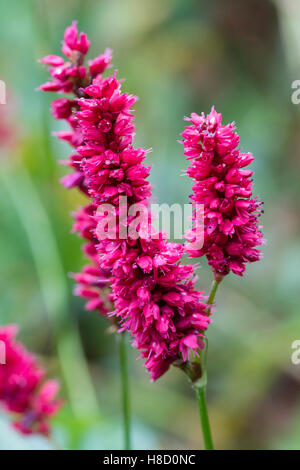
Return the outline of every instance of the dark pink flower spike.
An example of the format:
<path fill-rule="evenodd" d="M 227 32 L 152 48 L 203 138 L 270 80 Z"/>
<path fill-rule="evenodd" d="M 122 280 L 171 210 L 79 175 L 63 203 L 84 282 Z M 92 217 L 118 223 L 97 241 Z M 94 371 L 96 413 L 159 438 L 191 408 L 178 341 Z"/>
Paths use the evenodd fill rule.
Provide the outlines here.
<path fill-rule="evenodd" d="M 239 137 L 235 131 L 234 123 L 226 125 L 221 124 L 222 115 L 217 113 L 213 107 L 210 113 L 206 117 L 202 112 L 201 116 L 194 113 L 187 119 L 192 124 L 187 126 L 182 134 L 185 153 L 187 159 L 192 161 L 186 172 L 194 181 L 193 192 L 191 199 L 194 206 L 204 204 L 204 245 L 200 248 L 195 250 L 196 230 L 195 226 L 186 236 L 188 242 L 186 248 L 191 257 L 200 257 L 205 255 L 216 276 L 224 276 L 231 271 L 241 277 L 244 273 L 246 263 L 257 261 L 262 257 L 258 248 L 263 242 L 261 227 L 257 221 L 262 212 L 262 203 L 252 196 L 252 171 L 243 169 L 255 159 L 251 154 L 241 152 L 237 147 L 239 143 Z"/>
<path fill-rule="evenodd" d="M 0 363 L 0 403 L 7 411 L 16 414 L 14 425 L 19 431 L 25 434 L 38 433 L 47 435 L 51 432 L 49 422 L 62 406 L 62 401 L 56 397 L 59 390 L 59 386 L 58 382 L 54 380 L 44 381 L 45 371 L 39 366 L 35 357 L 26 350 L 22 344 L 16 341 L 15 337 L 17 333 L 18 329 L 15 325 L 0 326 L 0 340 L 4 346 L 5 357 L 4 364 Z"/>

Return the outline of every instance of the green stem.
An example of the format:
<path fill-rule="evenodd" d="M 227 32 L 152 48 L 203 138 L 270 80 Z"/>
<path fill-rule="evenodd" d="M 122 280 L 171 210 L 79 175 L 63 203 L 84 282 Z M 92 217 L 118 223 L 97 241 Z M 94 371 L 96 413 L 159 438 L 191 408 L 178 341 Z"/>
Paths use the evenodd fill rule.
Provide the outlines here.
<path fill-rule="evenodd" d="M 213 280 L 207 303 L 209 305 L 211 305 L 213 302 L 215 298 L 216 292 L 221 281 L 219 281 Z M 211 307 L 209 307 L 207 311 L 208 315 L 210 313 Z"/>
<path fill-rule="evenodd" d="M 120 358 L 121 378 L 122 404 L 123 421 L 124 441 L 124 450 L 131 450 L 131 441 L 130 418 L 130 404 L 129 391 L 128 370 L 127 351 L 127 347 L 126 334 L 121 332 L 119 340 L 119 354 Z"/>
<path fill-rule="evenodd" d="M 211 432 L 206 401 L 206 386 L 203 387 L 197 387 L 195 388 L 200 416 L 200 420 L 202 429 L 203 437 L 205 448 L 207 450 L 214 450 Z"/>
<path fill-rule="evenodd" d="M 207 356 L 208 342 L 205 338 L 205 345 L 204 349 L 201 353 L 200 359 L 201 361 L 201 377 L 194 383 L 194 387 L 196 394 L 198 405 L 200 417 L 201 426 L 203 435 L 204 444 L 206 450 L 214 450 L 213 444 L 206 401 L 207 372 L 206 366 L 207 360 Z M 210 290 L 209 297 L 207 302 L 208 306 L 206 313 L 209 315 L 211 310 L 211 306 L 214 301 L 217 290 L 220 283 L 221 279 L 218 280 L 214 279 Z"/>

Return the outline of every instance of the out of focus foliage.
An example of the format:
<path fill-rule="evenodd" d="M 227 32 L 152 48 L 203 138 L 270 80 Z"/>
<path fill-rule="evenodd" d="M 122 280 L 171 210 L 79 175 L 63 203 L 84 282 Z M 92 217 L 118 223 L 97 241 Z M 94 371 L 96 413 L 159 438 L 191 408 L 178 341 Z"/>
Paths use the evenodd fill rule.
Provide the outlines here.
<path fill-rule="evenodd" d="M 217 448 L 300 448 L 300 367 L 291 363 L 291 342 L 300 338 L 300 293 L 299 194 L 300 146 L 299 107 L 291 103 L 291 82 L 300 78 L 300 6 L 298 0 L 214 0 L 112 0 L 108 1 L 84 0 L 17 0 L 1 4 L 0 47 L 1 77 L 9 91 L 7 105 L 0 105 L 1 121 L 8 121 L 14 135 L 13 142 L 1 143 L 0 206 L 1 244 L 0 284 L 1 288 L 0 323 L 18 322 L 27 347 L 40 354 L 52 374 L 61 378 L 67 405 L 55 421 L 54 446 L 73 448 L 121 448 L 118 362 L 114 338 L 108 334 L 106 320 L 84 311 L 82 301 L 72 296 L 72 283 L 67 273 L 79 270 L 84 261 L 78 238 L 70 233 L 72 221 L 69 213 L 83 201 L 76 193 L 62 188 L 58 180 L 66 171 L 56 163 L 67 156 L 69 149 L 49 134 L 61 126 L 49 113 L 50 97 L 34 90 L 48 77 L 37 60 L 44 55 L 58 52 L 63 31 L 75 18 L 92 41 L 91 56 L 101 53 L 107 46 L 114 50 L 114 66 L 125 80 L 124 89 L 141 97 L 136 106 L 137 144 L 154 149 L 149 158 L 154 197 L 158 203 L 187 203 L 191 182 L 180 174 L 186 165 L 182 146 L 176 143 L 184 124 L 182 118 L 192 112 L 208 111 L 213 103 L 226 121 L 236 120 L 243 150 L 255 153 L 255 191 L 265 202 L 264 231 L 267 241 L 264 260 L 248 268 L 248 275 L 243 279 L 230 275 L 219 289 L 214 321 L 209 330 L 209 406 Z M 130 365 L 135 448 L 194 448 L 202 444 L 194 398 L 181 372 L 173 369 L 155 384 L 150 384 L 141 362 L 135 360 L 136 352 L 131 350 Z M 0 448 L 45 448 L 50 444 L 13 436 L 1 425 Z M 212 278 L 204 259 L 199 274 L 199 288 L 207 292 Z"/>

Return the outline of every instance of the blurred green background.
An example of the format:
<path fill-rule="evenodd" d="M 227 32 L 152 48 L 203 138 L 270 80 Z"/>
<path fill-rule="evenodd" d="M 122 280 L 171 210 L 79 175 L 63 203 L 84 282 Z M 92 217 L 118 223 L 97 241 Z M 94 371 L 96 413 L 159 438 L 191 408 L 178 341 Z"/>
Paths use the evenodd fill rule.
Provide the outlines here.
<path fill-rule="evenodd" d="M 79 238 L 70 232 L 72 221 L 70 214 L 83 200 L 75 191 L 67 191 L 60 186 L 59 179 L 67 171 L 56 162 L 69 156 L 69 148 L 50 134 L 62 125 L 49 114 L 51 96 L 34 91 L 48 76 L 37 60 L 46 54 L 59 53 L 63 30 L 77 18 L 80 31 L 85 31 L 91 41 L 90 57 L 100 54 L 107 46 L 114 50 L 113 65 L 120 77 L 125 77 L 124 90 L 140 96 L 136 108 L 137 145 L 154 148 L 148 160 L 152 165 L 151 179 L 154 197 L 158 203 L 186 203 L 192 183 L 180 174 L 186 166 L 182 146 L 176 142 L 184 125 L 183 116 L 193 112 L 209 111 L 213 103 L 225 122 L 236 120 L 243 150 L 254 153 L 255 193 L 265 201 L 264 232 L 267 243 L 264 247 L 264 260 L 249 266 L 247 277 L 228 276 L 219 289 L 213 323 L 209 329 L 209 372 L 208 401 L 216 448 L 228 449 L 300 449 L 300 367 L 291 363 L 291 343 L 300 337 L 299 151 L 300 147 L 299 107 L 291 103 L 291 83 L 300 78 L 300 5 L 298 0 L 150 0 L 63 0 L 13 0 L 9 2 L 1 0 L 0 39 L 1 80 L 6 82 L 8 90 L 7 105 L 0 105 L 1 166 L 0 183 L 0 287 L 0 324 L 15 322 L 20 325 L 20 337 L 29 349 L 37 353 L 52 375 L 60 378 L 66 405 L 54 422 L 54 444 L 39 438 L 21 438 L 12 431 L 4 414 L 0 415 L 0 448 L 34 448 L 57 447 L 80 449 L 121 449 L 122 439 L 117 346 L 114 337 L 107 333 L 107 321 L 83 310 L 83 301 L 72 295 L 73 283 L 68 274 L 79 270 L 84 262 Z M 135 448 L 198 448 L 202 441 L 194 397 L 183 374 L 174 368 L 156 383 L 151 384 L 141 362 L 136 360 L 136 351 L 130 350 L 130 368 Z M 204 259 L 199 274 L 199 288 L 208 292 L 212 275 Z"/>

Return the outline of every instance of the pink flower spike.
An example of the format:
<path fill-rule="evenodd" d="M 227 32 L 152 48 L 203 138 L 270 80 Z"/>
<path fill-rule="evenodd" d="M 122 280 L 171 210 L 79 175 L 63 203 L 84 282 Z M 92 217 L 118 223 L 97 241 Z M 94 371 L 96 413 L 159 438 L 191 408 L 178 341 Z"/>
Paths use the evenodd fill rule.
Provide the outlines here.
<path fill-rule="evenodd" d="M 35 357 L 27 351 L 21 343 L 17 342 L 15 338 L 18 328 L 14 325 L 0 326 L 0 340 L 5 346 L 5 359 L 4 364 L 0 364 L 0 403 L 6 411 L 14 413 L 15 417 L 14 427 L 24 434 L 30 434 L 34 432 L 45 434 L 50 433 L 49 419 L 56 414 L 62 405 L 62 401 L 56 398 L 59 387 L 55 380 L 44 382 L 45 371 L 38 364 Z"/>
<path fill-rule="evenodd" d="M 239 137 L 235 131 L 234 123 L 222 125 L 222 115 L 217 113 L 213 107 L 207 116 L 193 113 L 189 119 L 191 125 L 187 126 L 182 134 L 183 138 L 184 152 L 188 160 L 193 159 L 186 173 L 194 180 L 192 199 L 193 207 L 204 205 L 204 243 L 198 248 L 195 227 L 186 234 L 187 243 L 186 249 L 191 257 L 200 257 L 205 255 L 216 276 L 224 276 L 231 271 L 240 276 L 244 275 L 246 263 L 261 260 L 261 254 L 258 248 L 263 242 L 261 230 L 258 219 L 263 212 L 262 203 L 252 196 L 252 171 L 242 169 L 254 160 L 253 155 L 242 153 L 237 147 L 239 143 Z M 194 212 L 194 222 L 198 220 L 197 212 Z"/>

